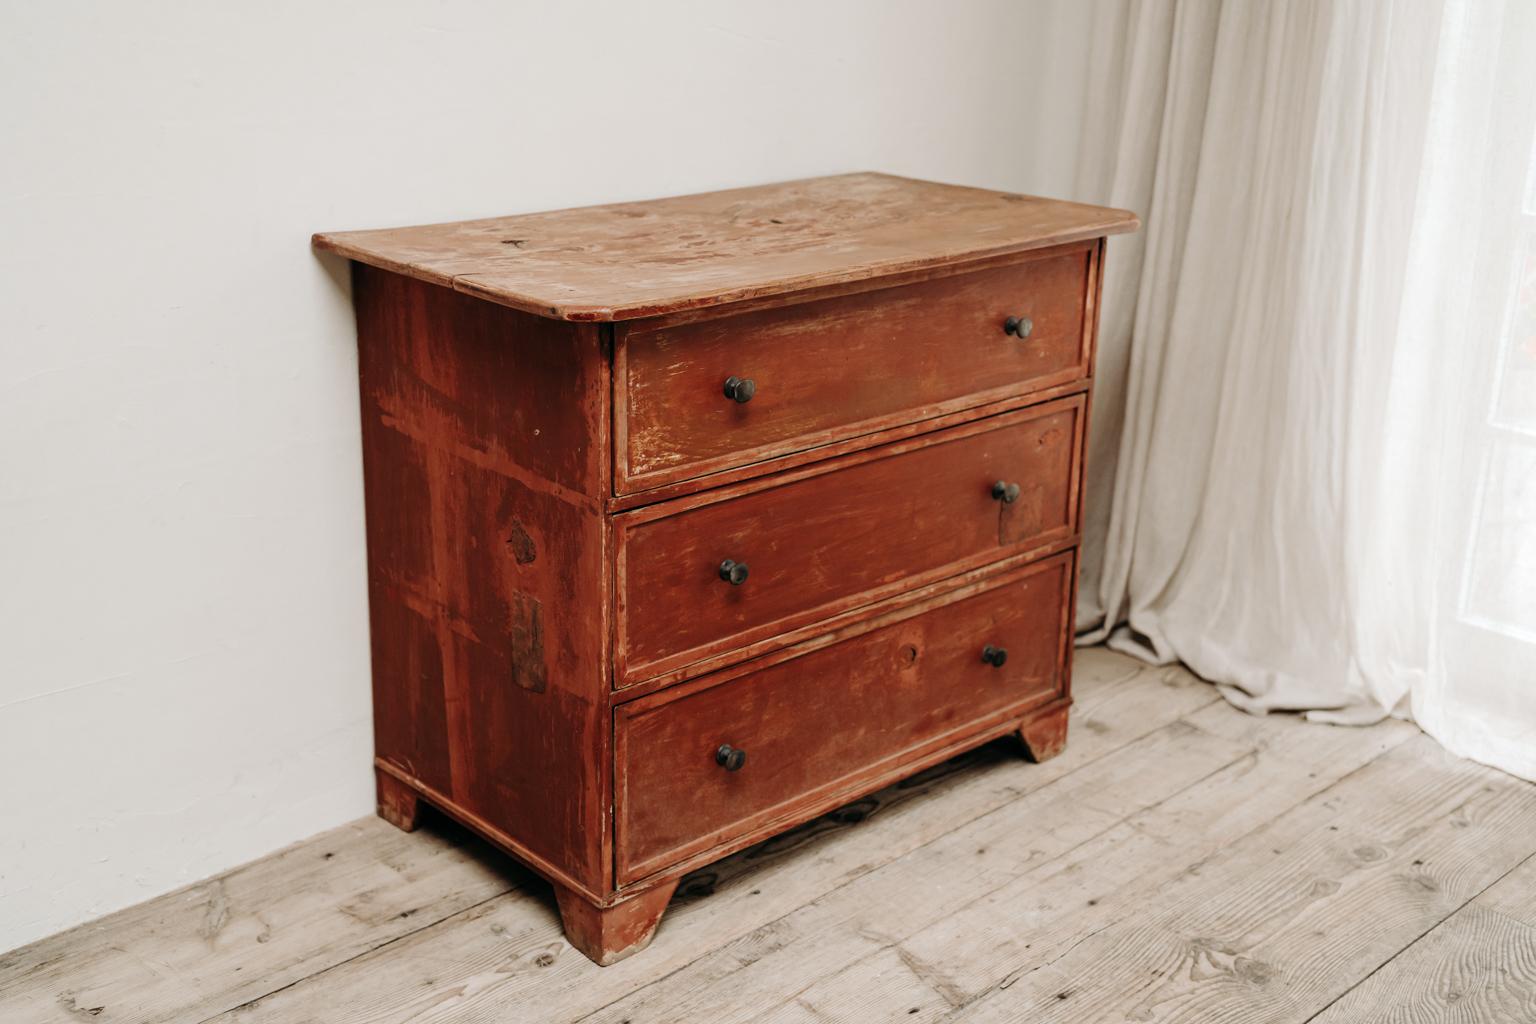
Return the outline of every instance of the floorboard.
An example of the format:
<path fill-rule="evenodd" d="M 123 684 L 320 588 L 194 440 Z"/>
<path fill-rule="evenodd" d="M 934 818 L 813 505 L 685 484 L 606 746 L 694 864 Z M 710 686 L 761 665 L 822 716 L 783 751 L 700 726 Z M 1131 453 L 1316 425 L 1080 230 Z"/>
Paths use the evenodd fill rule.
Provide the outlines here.
<path fill-rule="evenodd" d="M 1317 1024 L 1352 1024 L 1358 1020 L 1387 1024 L 1480 1024 L 1536 1021 L 1536 856 L 1534 854 L 1367 977 L 1311 1020 Z"/>
<path fill-rule="evenodd" d="M 244 867 L 0 956 L 0 1022 L 33 1024 L 87 1020 L 115 1024 L 159 1024 L 170 1021 L 200 1021 L 326 970 L 399 937 L 424 929 L 491 898 L 544 884 L 519 865 L 453 824 L 435 819 L 410 836 L 375 818 L 366 818 L 312 838 Z"/>
<path fill-rule="evenodd" d="M 1421 735 L 1389 751 L 1352 775 L 1137 900 L 1135 913 L 1104 924 L 1063 951 L 1043 956 L 1007 988 L 999 987 L 954 1015 L 960 1021 L 1079 1022 L 1128 1019 L 1173 1022 L 1276 1022 L 1309 1020 L 1529 855 L 1536 828 L 1536 793 L 1533 787 L 1448 755 Z"/>
<path fill-rule="evenodd" d="M 689 876 L 647 952 L 606 969 L 597 968 L 563 943 L 551 893 L 541 881 L 457 828 L 436 818 L 411 836 L 366 818 L 219 877 L 0 956 L 0 1021 L 372 1024 L 525 1020 L 598 1024 L 685 1022 L 1029 1021 L 1436 1022 L 1536 1021 L 1536 787 L 1451 756 L 1401 721 L 1356 730 L 1238 713 L 1181 668 L 1151 668 L 1098 648 L 1079 653 L 1071 739 L 1062 757 L 1032 766 L 1009 741 L 992 744 Z"/>

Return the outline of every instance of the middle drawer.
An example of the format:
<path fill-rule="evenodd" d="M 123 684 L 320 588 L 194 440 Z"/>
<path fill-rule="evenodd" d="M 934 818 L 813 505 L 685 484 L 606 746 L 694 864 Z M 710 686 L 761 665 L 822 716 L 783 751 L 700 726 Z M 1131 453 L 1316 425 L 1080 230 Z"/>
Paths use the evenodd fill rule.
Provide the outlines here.
<path fill-rule="evenodd" d="M 1077 395 L 837 459 L 716 493 L 689 497 L 615 516 L 619 612 L 617 616 L 617 686 L 626 686 L 784 634 L 833 615 L 1007 557 L 1067 541 L 1077 532 L 1077 500 L 1084 397 Z"/>

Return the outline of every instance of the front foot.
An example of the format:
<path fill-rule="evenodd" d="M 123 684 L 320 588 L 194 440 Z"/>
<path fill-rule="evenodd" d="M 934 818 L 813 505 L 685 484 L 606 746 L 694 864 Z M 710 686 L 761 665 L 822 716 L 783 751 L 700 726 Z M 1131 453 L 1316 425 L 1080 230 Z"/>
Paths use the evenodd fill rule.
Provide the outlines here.
<path fill-rule="evenodd" d="M 1069 706 L 1064 706 L 1028 720 L 1017 731 L 1026 748 L 1026 754 L 1032 762 L 1043 762 L 1059 754 L 1065 746 L 1067 735 Z"/>
<path fill-rule="evenodd" d="M 650 942 L 678 882 L 673 879 L 608 908 L 597 907 L 584 896 L 557 883 L 555 890 L 566 937 L 573 946 L 598 965 L 608 966 L 644 949 Z"/>

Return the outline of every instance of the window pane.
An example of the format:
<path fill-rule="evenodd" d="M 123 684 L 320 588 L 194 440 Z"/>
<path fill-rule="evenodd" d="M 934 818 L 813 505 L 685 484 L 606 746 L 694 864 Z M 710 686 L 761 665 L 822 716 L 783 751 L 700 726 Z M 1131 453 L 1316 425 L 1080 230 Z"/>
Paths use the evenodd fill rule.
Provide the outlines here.
<path fill-rule="evenodd" d="M 1510 635 L 1536 640 L 1536 443 L 1512 434 L 1492 438 L 1483 477 L 1463 606 L 1466 619 Z"/>
<path fill-rule="evenodd" d="M 1517 277 L 1513 306 L 1507 321 L 1507 333 L 1503 341 L 1493 419 L 1495 425 L 1536 433 L 1536 229 L 1527 232 Z"/>

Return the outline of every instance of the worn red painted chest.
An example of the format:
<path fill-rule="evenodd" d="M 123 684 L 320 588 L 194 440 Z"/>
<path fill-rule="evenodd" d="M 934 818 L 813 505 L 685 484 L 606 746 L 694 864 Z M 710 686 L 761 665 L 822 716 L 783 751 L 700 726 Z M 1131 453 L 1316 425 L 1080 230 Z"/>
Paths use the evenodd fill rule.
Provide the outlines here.
<path fill-rule="evenodd" d="M 1104 236 L 1137 227 L 1128 212 L 866 173 L 672 199 L 424 227 L 317 235 L 316 246 L 352 258 L 360 356 L 379 812 L 408 829 L 423 799 L 505 848 L 555 884 L 569 939 L 596 962 L 609 963 L 646 945 L 681 874 L 995 736 L 1018 732 L 1034 758 L 1052 756 L 1064 743 L 1086 427 Z"/>

